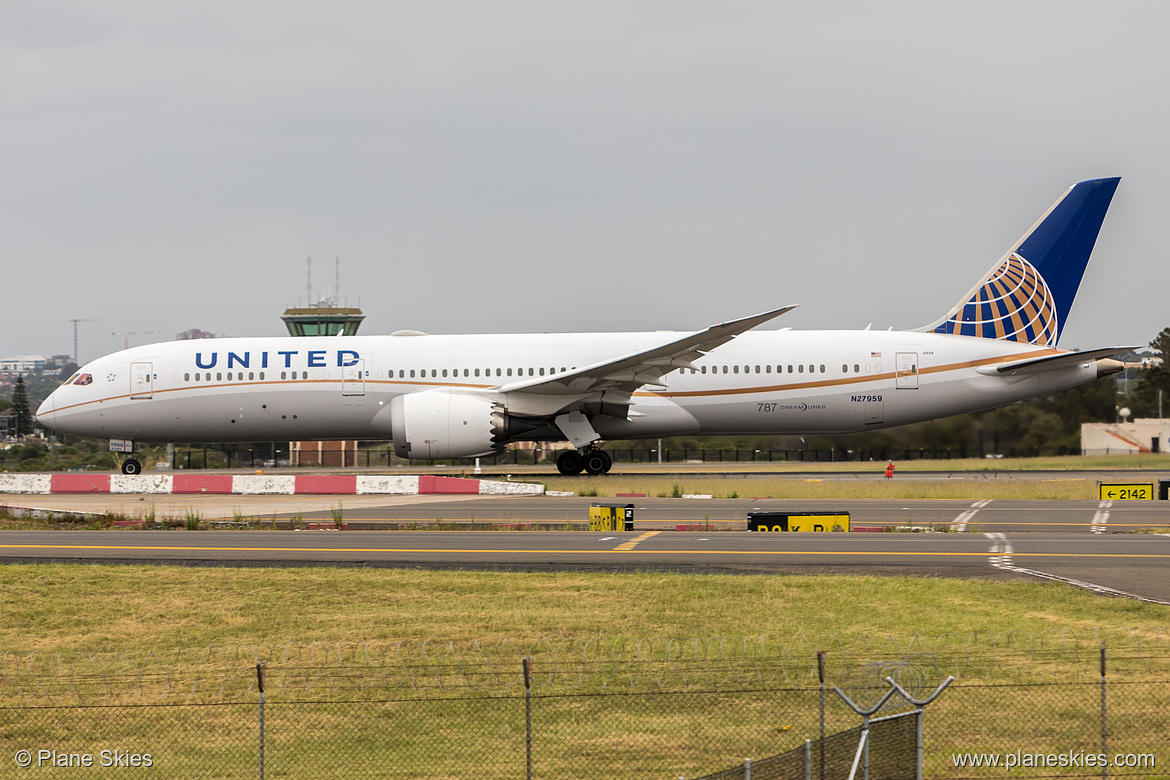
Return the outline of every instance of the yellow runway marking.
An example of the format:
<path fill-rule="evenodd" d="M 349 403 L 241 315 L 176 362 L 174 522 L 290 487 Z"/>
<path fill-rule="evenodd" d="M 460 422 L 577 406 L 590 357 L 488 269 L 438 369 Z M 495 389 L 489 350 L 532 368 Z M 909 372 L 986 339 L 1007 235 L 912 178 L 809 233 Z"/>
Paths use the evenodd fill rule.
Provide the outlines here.
<path fill-rule="evenodd" d="M 980 523 L 974 523 L 975 525 L 986 526 L 994 525 L 999 526 L 1058 526 L 1081 527 L 1093 526 L 1099 524 L 1092 522 L 1044 522 L 1022 521 L 1017 522 L 1007 521 L 988 521 Z M 1146 527 L 1160 527 L 1166 525 L 1165 521 L 1159 522 L 1137 523 L 1110 523 L 1110 528 L 1123 526 L 1139 528 Z M 949 521 L 945 523 L 934 523 L 934 525 L 954 525 Z M 928 525 L 931 523 L 924 521 L 919 521 L 919 525 Z M 870 524 L 864 527 L 875 527 L 869 520 Z M 864 522 L 856 524 L 862 526 Z"/>
<path fill-rule="evenodd" d="M 456 548 L 401 548 L 251 547 L 78 545 L 25 545 L 1 544 L 0 549 L 55 550 L 75 550 L 212 552 L 365 553 L 399 553 L 522 554 L 593 555 L 600 551 L 583 549 L 571 550 Z M 638 550 L 644 555 L 688 555 L 771 556 L 812 556 L 833 555 L 855 557 L 960 557 L 987 558 L 987 550 L 974 552 L 917 551 L 842 551 L 828 550 L 759 551 L 755 550 Z M 1170 559 L 1170 554 L 1086 553 L 1024 553 L 1014 552 L 1012 557 L 1050 558 L 1165 559 Z M 628 542 L 609 552 L 630 552 L 626 546 L 635 544 L 660 532 L 651 532 Z"/>
<path fill-rule="evenodd" d="M 639 543 L 648 539 L 662 532 L 660 531 L 650 531 L 643 534 L 620 545 L 615 548 L 615 551 L 620 551 L 624 552 L 633 550 Z"/>

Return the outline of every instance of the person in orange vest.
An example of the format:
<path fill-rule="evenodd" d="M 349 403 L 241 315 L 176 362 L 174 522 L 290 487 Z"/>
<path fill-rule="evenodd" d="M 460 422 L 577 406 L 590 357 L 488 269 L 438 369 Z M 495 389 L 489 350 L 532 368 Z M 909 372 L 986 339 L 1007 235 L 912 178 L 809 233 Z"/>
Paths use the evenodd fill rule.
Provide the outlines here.
<path fill-rule="evenodd" d="M 885 479 L 892 479 L 895 467 L 893 460 L 889 460 L 885 470 Z"/>

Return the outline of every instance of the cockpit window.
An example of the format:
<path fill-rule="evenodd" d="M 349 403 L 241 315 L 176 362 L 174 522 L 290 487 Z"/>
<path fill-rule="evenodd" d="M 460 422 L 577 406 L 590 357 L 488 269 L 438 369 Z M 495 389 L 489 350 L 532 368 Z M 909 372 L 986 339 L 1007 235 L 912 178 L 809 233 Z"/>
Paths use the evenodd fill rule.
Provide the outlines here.
<path fill-rule="evenodd" d="M 74 385 L 80 385 L 82 386 L 91 384 L 93 380 L 92 375 L 87 373 L 77 374 L 75 379 L 70 383 Z"/>

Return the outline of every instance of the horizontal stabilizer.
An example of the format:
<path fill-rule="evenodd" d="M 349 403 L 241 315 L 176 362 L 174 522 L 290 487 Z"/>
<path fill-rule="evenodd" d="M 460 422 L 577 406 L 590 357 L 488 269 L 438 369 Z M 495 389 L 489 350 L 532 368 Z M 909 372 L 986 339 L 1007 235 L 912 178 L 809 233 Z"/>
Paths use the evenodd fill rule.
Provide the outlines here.
<path fill-rule="evenodd" d="M 1111 358 L 1134 351 L 1141 347 L 1129 346 L 1122 346 L 1074 352 L 1066 352 L 995 365 L 980 369 L 980 373 L 1004 375 L 1015 375 L 1036 373 L 1090 363 L 1105 358 Z"/>

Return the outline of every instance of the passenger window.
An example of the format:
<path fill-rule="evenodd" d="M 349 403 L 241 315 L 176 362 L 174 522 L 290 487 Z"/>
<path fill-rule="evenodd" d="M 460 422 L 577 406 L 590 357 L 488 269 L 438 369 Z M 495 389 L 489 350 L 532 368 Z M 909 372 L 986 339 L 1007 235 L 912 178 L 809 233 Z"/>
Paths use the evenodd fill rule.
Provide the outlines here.
<path fill-rule="evenodd" d="M 189 372 L 184 374 L 184 381 L 190 381 L 190 374 Z"/>
<path fill-rule="evenodd" d="M 447 370 L 448 369 L 443 369 L 442 372 L 442 377 L 446 378 L 448 373 Z"/>
<path fill-rule="evenodd" d="M 260 380 L 264 380 L 265 378 L 265 374 L 262 370 L 259 374 L 259 378 Z"/>
<path fill-rule="evenodd" d="M 544 376 L 545 374 L 545 368 L 543 367 L 542 366 L 539 370 L 539 374 L 540 376 Z"/>
<path fill-rule="evenodd" d="M 802 364 L 798 366 L 799 373 L 803 373 L 804 371 L 804 365 Z"/>
<path fill-rule="evenodd" d="M 216 377 L 216 381 L 222 381 L 222 372 L 217 372 Z"/>
<path fill-rule="evenodd" d="M 508 368 L 507 371 L 507 376 L 511 377 L 512 375 L 512 368 Z"/>
<path fill-rule="evenodd" d="M 740 366 L 736 365 L 734 366 L 733 367 L 733 373 L 738 374 L 739 372 L 739 367 Z"/>
<path fill-rule="evenodd" d="M 826 373 L 826 366 L 822 363 L 819 367 L 820 373 Z"/>
<path fill-rule="evenodd" d="M 411 369 L 409 373 L 410 378 L 415 378 L 415 370 L 413 369 Z"/>
<path fill-rule="evenodd" d="M 478 368 L 477 367 L 474 371 L 474 375 L 475 377 L 479 377 L 480 375 L 480 369 Z"/>
<path fill-rule="evenodd" d="M 789 373 L 793 373 L 794 370 L 793 365 L 789 364 L 787 368 L 788 372 Z"/>
<path fill-rule="evenodd" d="M 769 373 L 769 375 L 772 371 L 772 367 L 769 363 L 769 365 L 765 366 L 765 373 Z"/>
<path fill-rule="evenodd" d="M 854 372 L 856 373 L 860 373 L 860 366 L 856 363 L 853 368 Z"/>

